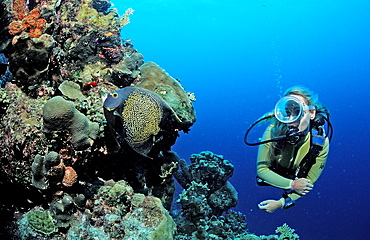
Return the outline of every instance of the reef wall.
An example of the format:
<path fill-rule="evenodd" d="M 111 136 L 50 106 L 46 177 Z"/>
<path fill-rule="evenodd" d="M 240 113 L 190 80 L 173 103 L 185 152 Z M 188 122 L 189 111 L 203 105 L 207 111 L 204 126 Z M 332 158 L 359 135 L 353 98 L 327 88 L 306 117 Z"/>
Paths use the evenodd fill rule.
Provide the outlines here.
<path fill-rule="evenodd" d="M 110 131 L 104 112 L 103 99 L 114 90 L 160 80 L 155 78 L 147 79 L 140 67 L 144 66 L 147 71 L 171 77 L 157 65 L 153 66 L 144 63 L 144 57 L 134 47 L 130 40 L 121 37 L 121 29 L 129 23 L 133 10 L 129 8 L 121 17 L 109 0 L 64 0 L 60 1 L 48 0 L 35 1 L 13 0 L 1 0 L 0 5 L 1 40 L 0 51 L 0 114 L 1 119 L 0 178 L 1 190 L 10 193 L 8 197 L 0 199 L 0 210 L 2 214 L 0 237 L 5 239 L 10 236 L 22 239 L 38 238 L 57 239 L 79 239 L 83 236 L 102 237 L 98 239 L 130 239 L 134 236 L 141 236 L 145 239 L 173 239 L 176 227 L 168 211 L 173 200 L 174 182 L 172 175 L 177 169 L 179 157 L 171 149 L 180 131 L 188 131 L 195 121 L 195 112 L 191 101 L 181 83 L 165 82 L 160 86 L 172 90 L 166 94 L 153 92 L 173 114 L 164 115 L 164 123 L 172 122 L 174 117 L 180 124 L 175 127 L 162 124 L 155 133 L 156 141 L 151 144 L 147 156 L 139 155 L 127 141 L 121 145 L 117 135 Z M 138 106 L 135 100 L 130 102 L 132 112 Z M 133 135 L 141 126 L 135 126 L 130 130 Z M 117 231 L 108 231 L 113 226 Z M 139 109 L 137 114 L 145 110 Z M 114 126 L 123 128 L 128 126 Z"/>
<path fill-rule="evenodd" d="M 0 189 L 7 196 L 0 198 L 0 239 L 234 239 L 237 234 L 241 240 L 251 236 L 246 229 L 245 216 L 230 210 L 238 203 L 237 192 L 228 180 L 233 174 L 233 165 L 219 155 L 208 152 L 193 155 L 189 167 L 171 148 L 175 143 L 180 131 L 187 133 L 196 120 L 193 104 L 195 96 L 154 62 L 145 62 L 142 54 L 137 51 L 131 41 L 122 37 L 121 29 L 129 23 L 134 10 L 129 8 L 121 17 L 109 0 L 46 0 L 35 1 L 14 0 L 0 0 L 0 169 Z M 182 208 L 169 211 L 174 199 L 175 185 L 173 174 L 184 189 L 178 201 Z M 121 101 L 116 105 L 115 98 Z"/>

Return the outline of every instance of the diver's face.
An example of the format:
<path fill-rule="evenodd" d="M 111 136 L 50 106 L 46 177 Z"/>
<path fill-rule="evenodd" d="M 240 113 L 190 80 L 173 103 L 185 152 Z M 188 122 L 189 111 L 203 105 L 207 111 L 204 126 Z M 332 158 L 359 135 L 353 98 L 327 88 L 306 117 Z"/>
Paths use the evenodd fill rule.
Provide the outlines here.
<path fill-rule="evenodd" d="M 312 120 L 314 119 L 316 114 L 316 110 L 310 110 L 306 109 L 305 111 L 304 109 L 304 113 L 302 117 L 296 121 L 292 123 L 289 123 L 288 126 L 291 126 L 298 127 L 300 133 L 304 131 L 308 128 L 310 124 L 310 120 Z M 304 105 L 308 106 L 308 104 L 307 99 L 300 95 L 291 95 L 298 98 Z"/>

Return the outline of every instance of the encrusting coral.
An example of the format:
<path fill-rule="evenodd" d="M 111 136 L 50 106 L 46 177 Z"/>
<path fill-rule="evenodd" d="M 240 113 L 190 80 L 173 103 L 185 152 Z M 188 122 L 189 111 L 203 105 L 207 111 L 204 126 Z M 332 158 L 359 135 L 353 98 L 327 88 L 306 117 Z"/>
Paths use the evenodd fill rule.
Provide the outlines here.
<path fill-rule="evenodd" d="M 70 99 L 77 99 L 81 101 L 87 100 L 87 99 L 83 94 L 80 87 L 77 83 L 70 81 L 67 80 L 60 84 L 58 88 L 64 96 L 68 97 Z"/>
<path fill-rule="evenodd" d="M 27 219 L 30 225 L 31 226 L 36 230 L 42 233 L 46 234 L 50 234 L 55 231 L 55 226 L 49 213 L 45 211 L 41 211 L 35 210 L 37 211 L 32 211 L 27 214 Z"/>
<path fill-rule="evenodd" d="M 39 8 L 33 8 L 30 12 L 25 0 L 12 0 L 12 6 L 13 10 L 12 13 L 14 20 L 9 24 L 8 28 L 9 34 L 14 35 L 18 34 L 24 31 L 28 33 L 29 37 L 36 38 L 40 37 L 45 29 L 47 23 L 45 19 L 41 17 Z"/>

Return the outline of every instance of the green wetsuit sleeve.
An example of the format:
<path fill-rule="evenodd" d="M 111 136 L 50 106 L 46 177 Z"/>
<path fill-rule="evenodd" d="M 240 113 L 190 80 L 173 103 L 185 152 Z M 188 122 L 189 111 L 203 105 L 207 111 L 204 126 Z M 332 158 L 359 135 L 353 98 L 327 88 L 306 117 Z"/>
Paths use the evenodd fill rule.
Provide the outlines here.
<path fill-rule="evenodd" d="M 269 151 L 271 147 L 271 143 L 267 143 L 259 146 L 257 161 L 257 173 L 258 177 L 262 179 L 269 184 L 275 187 L 288 190 L 289 189 L 291 189 L 292 181 L 293 180 L 283 177 L 269 169 L 269 167 L 271 163 L 271 158 L 270 153 Z M 270 125 L 265 131 L 263 136 L 263 140 L 266 140 L 271 139 L 271 129 L 274 125 Z"/>
<path fill-rule="evenodd" d="M 325 166 L 329 151 L 329 141 L 326 137 L 325 142 L 323 148 L 320 152 L 319 156 L 316 158 L 316 162 L 312 167 L 309 172 L 307 178 L 311 180 L 311 182 L 309 183 L 313 184 L 317 181 L 321 174 Z M 288 195 L 292 200 L 296 200 L 302 196 L 295 193 L 293 193 Z"/>

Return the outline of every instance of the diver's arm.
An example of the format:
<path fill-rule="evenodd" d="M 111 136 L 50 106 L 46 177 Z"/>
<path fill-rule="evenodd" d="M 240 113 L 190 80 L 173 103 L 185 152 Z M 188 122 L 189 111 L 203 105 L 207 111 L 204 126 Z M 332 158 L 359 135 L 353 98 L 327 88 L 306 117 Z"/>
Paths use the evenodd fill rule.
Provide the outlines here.
<path fill-rule="evenodd" d="M 283 177 L 269 169 L 270 164 L 271 160 L 271 157 L 269 153 L 269 149 L 271 148 L 271 143 L 266 143 L 259 146 L 257 161 L 257 173 L 258 177 L 262 179 L 269 184 L 275 187 L 287 190 L 291 189 L 292 184 L 293 180 Z M 263 136 L 263 140 L 271 139 L 271 130 L 272 126 L 269 126 L 266 130 Z"/>

